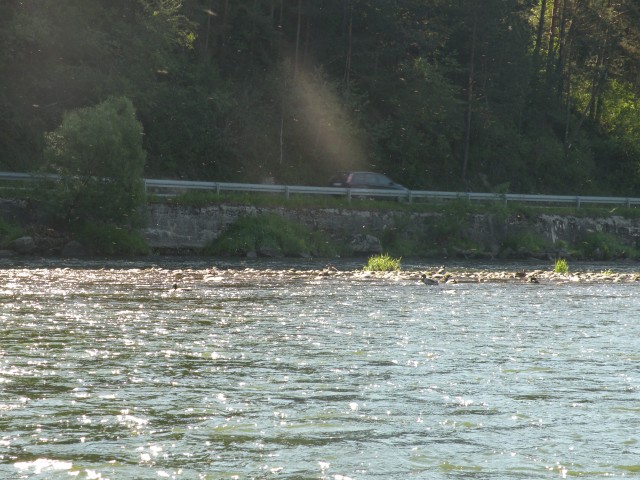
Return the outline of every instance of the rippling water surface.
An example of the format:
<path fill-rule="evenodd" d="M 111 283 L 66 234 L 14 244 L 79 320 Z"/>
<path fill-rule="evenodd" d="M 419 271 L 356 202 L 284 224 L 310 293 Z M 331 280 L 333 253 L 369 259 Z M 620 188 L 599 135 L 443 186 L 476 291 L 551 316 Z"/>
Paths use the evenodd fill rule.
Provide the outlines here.
<path fill-rule="evenodd" d="M 487 479 L 640 477 L 640 284 L 582 284 L 560 285 L 505 283 L 441 285 L 432 289 L 412 280 L 322 278 L 256 274 L 236 276 L 208 271 L 203 265 L 191 268 L 130 266 L 103 268 L 90 265 L 0 268 L 0 478 L 177 479 Z"/>

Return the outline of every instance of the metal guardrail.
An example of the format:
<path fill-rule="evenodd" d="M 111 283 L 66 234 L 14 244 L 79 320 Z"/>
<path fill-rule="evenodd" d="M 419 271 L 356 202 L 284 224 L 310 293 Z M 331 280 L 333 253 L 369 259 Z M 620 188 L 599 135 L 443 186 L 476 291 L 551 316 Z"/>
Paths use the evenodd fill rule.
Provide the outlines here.
<path fill-rule="evenodd" d="M 60 176 L 53 174 L 45 174 L 29 173 L 7 172 L 0 172 L 0 180 L 24 180 L 29 181 L 39 179 L 56 179 Z"/>
<path fill-rule="evenodd" d="M 576 196 L 485 193 L 437 191 L 410 190 L 405 193 L 395 190 L 330 187 L 295 186 L 281 185 L 190 181 L 145 179 L 145 184 L 147 191 L 151 189 L 163 189 L 184 190 L 195 189 L 214 190 L 218 193 L 223 192 L 244 192 L 284 194 L 288 199 L 291 194 L 314 195 L 346 196 L 350 202 L 352 198 L 365 197 L 378 197 L 405 200 L 411 203 L 415 200 L 450 200 L 463 199 L 471 201 L 490 201 L 559 204 L 570 204 L 578 208 L 583 204 L 606 204 L 630 206 L 640 205 L 640 198 L 621 197 Z"/>
<path fill-rule="evenodd" d="M 414 200 L 451 200 L 462 199 L 472 201 L 487 201 L 562 204 L 572 205 L 579 208 L 584 204 L 598 204 L 621 205 L 629 207 L 640 205 L 640 198 L 632 197 L 569 196 L 555 195 L 509 194 L 460 192 L 414 190 L 404 191 L 378 189 L 365 189 L 330 187 L 301 186 L 193 181 L 150 179 L 144 179 L 146 192 L 162 196 L 175 196 L 187 190 L 209 190 L 217 193 L 226 192 L 266 193 L 283 194 L 287 198 L 294 195 L 344 196 L 350 201 L 354 198 L 362 197 L 367 198 L 371 197 L 404 200 L 411 204 Z M 58 175 L 0 172 L 0 180 L 26 180 L 45 179 L 54 180 L 59 179 Z"/>

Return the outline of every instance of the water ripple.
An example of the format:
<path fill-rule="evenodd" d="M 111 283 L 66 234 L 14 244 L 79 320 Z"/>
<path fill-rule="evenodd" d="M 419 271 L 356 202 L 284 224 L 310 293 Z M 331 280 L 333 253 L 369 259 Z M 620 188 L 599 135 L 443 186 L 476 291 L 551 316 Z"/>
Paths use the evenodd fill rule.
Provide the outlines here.
<path fill-rule="evenodd" d="M 356 278 L 324 280 L 276 275 L 263 278 L 257 271 L 239 278 L 217 274 L 206 268 L 4 268 L 0 278 L 0 478 L 296 478 L 340 479 L 473 478 L 482 479 L 638 476 L 639 442 L 640 357 L 637 353 L 639 297 L 636 284 L 525 286 L 514 284 L 462 284 L 427 290 L 414 282 Z"/>

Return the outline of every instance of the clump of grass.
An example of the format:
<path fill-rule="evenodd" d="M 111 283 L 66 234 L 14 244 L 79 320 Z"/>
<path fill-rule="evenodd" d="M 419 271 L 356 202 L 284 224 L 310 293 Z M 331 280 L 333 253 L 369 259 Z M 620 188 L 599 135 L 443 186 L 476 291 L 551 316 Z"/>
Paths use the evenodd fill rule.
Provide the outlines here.
<path fill-rule="evenodd" d="M 569 269 L 568 263 L 566 259 L 562 258 L 559 258 L 555 260 L 554 271 L 555 273 L 564 274 L 568 273 Z"/>
<path fill-rule="evenodd" d="M 602 270 L 601 273 L 603 275 L 610 276 L 614 274 L 614 271 L 611 269 L 604 269 L 606 270 Z"/>
<path fill-rule="evenodd" d="M 366 271 L 400 271 L 401 258 L 393 258 L 388 255 L 390 254 L 378 254 L 380 255 L 375 255 L 369 258 L 367 264 L 362 268 Z"/>
<path fill-rule="evenodd" d="M 243 256 L 252 252 L 257 253 L 268 250 L 274 254 L 278 253 L 284 256 L 306 256 L 310 255 L 328 257 L 335 256 L 335 247 L 323 236 L 311 231 L 302 225 L 287 220 L 277 215 L 271 214 L 267 215 L 245 216 L 240 218 L 225 232 L 203 251 L 207 255 L 220 255 Z"/>
<path fill-rule="evenodd" d="M 291 208 L 302 208 L 306 207 L 325 208 L 335 208 L 345 204 L 347 200 L 329 197 L 305 195 L 291 195 L 288 199 L 283 193 L 232 193 L 228 192 L 216 193 L 215 191 L 203 190 L 191 190 L 168 199 L 154 198 L 155 202 L 166 202 L 179 205 L 196 206 L 219 204 L 248 205 L 259 207 L 270 207 L 275 208 L 285 206 Z"/>

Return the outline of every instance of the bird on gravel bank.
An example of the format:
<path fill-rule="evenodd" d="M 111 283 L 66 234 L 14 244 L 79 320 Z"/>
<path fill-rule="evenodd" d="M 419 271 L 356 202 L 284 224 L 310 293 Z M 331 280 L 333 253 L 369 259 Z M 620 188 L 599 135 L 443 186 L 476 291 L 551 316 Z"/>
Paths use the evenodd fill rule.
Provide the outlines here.
<path fill-rule="evenodd" d="M 439 284 L 440 283 L 436 280 L 427 276 L 427 275 L 423 273 L 421 276 L 421 280 L 425 285 L 434 286 Z"/>

